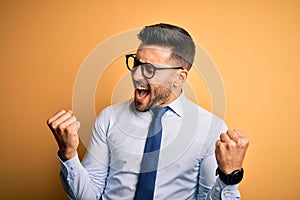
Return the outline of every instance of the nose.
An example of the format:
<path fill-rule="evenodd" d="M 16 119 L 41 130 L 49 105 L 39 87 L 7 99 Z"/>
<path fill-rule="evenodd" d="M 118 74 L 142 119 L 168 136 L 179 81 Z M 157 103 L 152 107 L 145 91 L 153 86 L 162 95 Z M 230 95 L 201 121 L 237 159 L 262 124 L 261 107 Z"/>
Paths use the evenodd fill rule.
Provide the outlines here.
<path fill-rule="evenodd" d="M 137 66 L 135 70 L 131 72 L 132 79 L 135 81 L 141 80 L 145 78 L 144 77 L 142 73 L 142 67 L 141 66 Z"/>

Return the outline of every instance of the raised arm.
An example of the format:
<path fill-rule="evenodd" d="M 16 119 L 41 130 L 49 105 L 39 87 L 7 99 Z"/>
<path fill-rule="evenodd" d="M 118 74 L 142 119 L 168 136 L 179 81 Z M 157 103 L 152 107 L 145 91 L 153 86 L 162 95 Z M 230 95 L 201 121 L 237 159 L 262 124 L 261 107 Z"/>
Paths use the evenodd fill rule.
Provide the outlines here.
<path fill-rule="evenodd" d="M 241 177 L 237 177 L 236 179 L 230 177 L 232 173 L 242 169 L 242 165 L 249 142 L 247 138 L 241 131 L 235 130 L 229 130 L 225 133 L 221 133 L 220 138 L 216 143 L 215 148 L 211 148 L 206 154 L 200 164 L 199 183 L 198 194 L 197 199 L 200 200 L 238 200 L 240 199 L 240 195 L 237 184 L 241 181 Z M 222 176 L 216 177 L 215 174 L 217 167 L 219 172 L 223 173 Z"/>
<path fill-rule="evenodd" d="M 77 151 L 79 140 L 78 131 L 80 124 L 71 111 L 61 110 L 47 120 L 47 123 L 53 134 L 58 144 L 59 149 L 58 156 L 61 168 L 60 175 L 63 188 L 70 199 L 82 200 L 89 199 L 99 199 L 103 191 L 105 181 L 107 174 L 107 164 L 101 158 L 101 163 L 95 156 L 93 149 L 98 148 L 92 145 L 88 151 L 83 166 L 78 158 Z M 95 124 L 91 141 L 92 144 L 98 143 L 98 144 L 103 142 L 102 149 L 106 149 L 105 140 L 101 141 L 97 138 L 100 130 Z M 101 151 L 105 155 L 101 156 L 107 158 L 105 151 Z"/>

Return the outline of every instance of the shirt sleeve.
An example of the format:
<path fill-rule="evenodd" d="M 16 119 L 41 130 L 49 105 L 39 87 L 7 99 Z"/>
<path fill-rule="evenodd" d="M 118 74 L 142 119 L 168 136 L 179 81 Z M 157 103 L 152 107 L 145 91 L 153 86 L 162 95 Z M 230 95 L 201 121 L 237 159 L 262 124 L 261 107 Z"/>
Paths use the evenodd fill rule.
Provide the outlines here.
<path fill-rule="evenodd" d="M 217 162 L 215 156 L 215 141 L 211 142 L 208 143 L 211 143 L 210 148 L 206 153 L 200 163 L 199 178 L 197 200 L 240 200 L 240 194 L 238 190 L 238 185 L 227 185 L 220 180 L 219 177 L 215 176 L 215 174 L 217 167 Z M 225 132 L 227 131 L 227 127 L 225 123 L 224 122 L 221 132 Z"/>
<path fill-rule="evenodd" d="M 240 194 L 238 190 L 238 185 L 227 185 L 220 180 L 219 177 L 215 177 L 215 171 L 217 167 L 217 165 L 216 160 L 214 154 L 214 147 L 210 152 L 210 154 L 208 155 L 201 161 L 199 177 L 199 182 L 197 200 L 239 200 L 240 198 Z"/>
<path fill-rule="evenodd" d="M 63 162 L 58 152 L 58 156 L 60 163 L 61 169 L 60 173 L 60 177 L 63 188 L 70 199 L 83 200 L 87 199 L 91 200 L 95 199 L 96 200 L 100 199 L 105 187 L 106 180 L 108 172 L 108 160 L 109 162 L 108 148 L 106 140 L 106 135 L 102 125 L 101 124 L 98 118 L 93 129 L 89 147 L 83 160 L 81 164 L 77 154 L 73 158 Z"/>

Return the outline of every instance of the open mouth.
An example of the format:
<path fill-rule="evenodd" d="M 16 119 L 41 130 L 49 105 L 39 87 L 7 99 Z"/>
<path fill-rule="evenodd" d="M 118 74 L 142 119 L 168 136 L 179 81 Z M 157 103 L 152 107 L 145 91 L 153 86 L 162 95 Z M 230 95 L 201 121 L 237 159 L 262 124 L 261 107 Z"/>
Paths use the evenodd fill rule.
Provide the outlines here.
<path fill-rule="evenodd" d="M 141 101 L 143 101 L 150 93 L 150 87 L 141 86 L 137 86 L 136 89 L 135 93 L 136 99 L 136 100 Z"/>

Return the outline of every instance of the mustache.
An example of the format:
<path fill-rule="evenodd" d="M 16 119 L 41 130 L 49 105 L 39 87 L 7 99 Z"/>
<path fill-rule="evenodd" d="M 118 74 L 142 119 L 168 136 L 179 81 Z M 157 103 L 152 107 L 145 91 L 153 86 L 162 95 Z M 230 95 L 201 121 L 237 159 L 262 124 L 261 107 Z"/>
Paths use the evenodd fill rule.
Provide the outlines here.
<path fill-rule="evenodd" d="M 135 86 L 139 86 L 148 85 L 149 83 L 145 80 L 139 79 L 141 80 L 133 80 L 133 82 Z"/>

